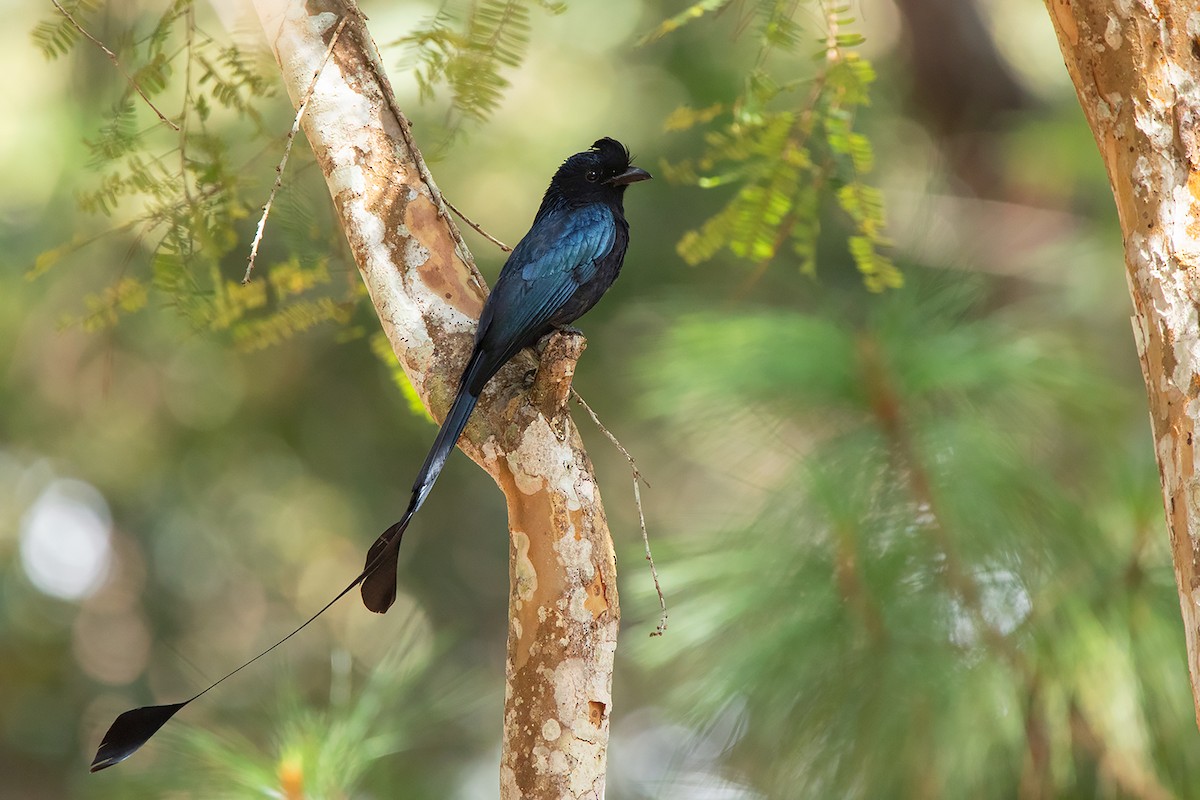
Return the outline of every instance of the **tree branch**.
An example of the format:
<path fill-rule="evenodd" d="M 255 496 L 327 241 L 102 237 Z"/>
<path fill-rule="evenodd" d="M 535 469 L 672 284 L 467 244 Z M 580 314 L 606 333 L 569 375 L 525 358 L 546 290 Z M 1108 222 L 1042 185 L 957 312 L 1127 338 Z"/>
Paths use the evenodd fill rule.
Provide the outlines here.
<path fill-rule="evenodd" d="M 282 184 L 284 173 L 294 141 L 300 127 L 301 120 L 321 71 L 328 60 L 344 26 L 351 17 L 347 15 L 342 17 L 335 28 L 318 71 L 312 77 L 312 82 L 298 104 L 292 126 L 285 139 L 285 145 L 280 162 L 276 168 L 276 176 L 266 202 L 262 208 L 262 213 L 255 233 L 242 282 L 243 286 L 250 282 L 260 244 L 262 240 L 269 214 L 275 198 Z"/>
<path fill-rule="evenodd" d="M 501 776 L 501 798 L 602 798 L 611 702 L 611 678 L 619 620 L 614 553 L 591 464 L 565 406 L 565 390 L 546 391 L 546 387 L 569 378 L 583 344 L 580 336 L 566 347 L 549 345 L 539 367 L 532 354 L 522 353 L 490 382 L 459 446 L 492 476 L 506 496 L 510 530 L 510 620 Z M 331 0 L 253 0 L 294 105 L 300 103 L 341 17 L 350 16 L 313 90 L 302 125 L 326 179 L 352 251 L 392 348 L 420 396 L 437 419 L 445 415 L 470 347 L 486 289 L 397 108 L 375 46 L 356 7 Z M 532 389 L 542 402 L 533 402 L 524 376 L 535 367 L 541 372 Z"/>
<path fill-rule="evenodd" d="M 1200 479 L 1194 435 L 1200 419 L 1200 223 L 1200 50 L 1194 0 L 1143 0 L 1137 4 L 1096 0 L 1046 0 L 1067 67 L 1107 168 L 1125 242 L 1126 266 L 1134 309 L 1133 330 L 1149 398 L 1150 414 L 1186 638 L 1189 667 L 1198 722 L 1200 718 Z"/>

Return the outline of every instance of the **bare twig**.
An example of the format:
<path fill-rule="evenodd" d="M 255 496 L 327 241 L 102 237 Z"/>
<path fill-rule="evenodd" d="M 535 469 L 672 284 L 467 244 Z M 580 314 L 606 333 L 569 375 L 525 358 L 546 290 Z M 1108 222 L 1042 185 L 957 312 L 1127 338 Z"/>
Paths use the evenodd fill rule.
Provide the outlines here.
<path fill-rule="evenodd" d="M 130 85 L 156 114 L 162 122 L 166 124 L 176 131 L 180 130 L 179 126 L 167 118 L 154 104 L 129 73 L 122 66 L 114 53 L 98 39 L 82 27 L 66 9 L 56 0 L 50 0 L 56 8 L 78 32 L 102 50 Z"/>
<path fill-rule="evenodd" d="M 491 235 L 479 225 L 470 219 L 447 199 L 443 195 L 443 201 L 449 209 L 462 219 L 466 224 L 497 246 L 504 252 L 511 252 L 513 249 Z"/>
<path fill-rule="evenodd" d="M 188 114 L 192 101 L 192 69 L 195 28 L 194 5 L 189 4 L 187 8 L 186 31 L 186 51 L 183 106 L 180 114 L 181 124 L 179 149 L 180 163 L 180 180 L 189 213 L 194 209 L 194 202 L 189 185 L 187 174 Z M 189 236 L 191 230 L 189 224 Z"/>
<path fill-rule="evenodd" d="M 263 207 L 263 212 L 257 227 L 242 284 L 244 285 L 249 283 L 270 210 L 276 195 L 281 186 L 287 161 L 304 113 L 311 98 L 320 76 L 332 53 L 342 31 L 349 19 L 348 15 L 341 18 L 329 42 L 319 69 L 314 72 L 312 79 L 299 105 L 290 130 L 286 138 L 284 150 L 280 163 L 276 168 L 276 177 L 267 201 Z"/>
<path fill-rule="evenodd" d="M 622 454 L 631 466 L 634 498 L 638 514 L 641 532 L 645 547 L 646 558 L 649 563 L 654 584 L 661 608 L 660 622 L 650 636 L 662 636 L 667 627 L 668 615 L 664 596 L 652 554 L 641 501 L 640 484 L 644 482 L 649 485 L 638 469 L 635 460 L 614 435 L 602 424 L 594 411 L 573 387 L 570 392 L 578 404 L 583 407 L 597 427 Z"/>

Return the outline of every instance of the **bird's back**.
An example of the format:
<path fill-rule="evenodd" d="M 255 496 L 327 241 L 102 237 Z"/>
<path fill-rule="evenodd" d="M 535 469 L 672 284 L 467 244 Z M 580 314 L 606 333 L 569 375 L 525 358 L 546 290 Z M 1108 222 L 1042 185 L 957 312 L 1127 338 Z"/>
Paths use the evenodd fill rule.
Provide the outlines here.
<path fill-rule="evenodd" d="M 540 211 L 534 224 L 511 253 L 485 304 L 476 338 L 477 348 L 483 351 L 496 368 L 478 376 L 484 382 L 512 356 L 558 326 L 567 325 L 593 306 L 610 286 L 619 272 L 628 241 L 628 226 L 620 209 L 601 202 L 575 207 L 565 205 Z"/>

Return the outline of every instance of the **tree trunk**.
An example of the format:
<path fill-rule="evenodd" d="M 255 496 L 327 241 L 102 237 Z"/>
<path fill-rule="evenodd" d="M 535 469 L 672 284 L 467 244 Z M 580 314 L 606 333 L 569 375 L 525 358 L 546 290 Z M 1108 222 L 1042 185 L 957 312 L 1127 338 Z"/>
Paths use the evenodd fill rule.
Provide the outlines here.
<path fill-rule="evenodd" d="M 1193 436 L 1200 418 L 1200 135 L 1200 13 L 1194 0 L 1046 0 L 1066 63 L 1108 171 L 1124 238 L 1128 278 L 1134 309 L 1133 332 L 1148 392 L 1151 420 L 1184 625 L 1193 694 L 1200 724 L 1200 478 Z"/>
<path fill-rule="evenodd" d="M 619 619 L 614 553 L 592 466 L 565 406 L 572 373 L 584 343 L 581 336 L 554 336 L 538 361 L 525 352 L 491 381 L 459 446 L 494 478 L 507 500 L 510 530 L 510 611 L 500 797 L 505 798 L 602 798 L 604 790 L 612 673 Z M 302 102 L 342 17 L 348 18 L 310 97 L 302 125 L 326 179 L 357 264 L 395 354 L 431 412 L 440 419 L 448 411 L 487 291 L 412 138 L 408 124 L 397 106 L 378 53 L 356 8 L 331 0 L 253 0 L 294 105 Z M 524 376 L 536 367 L 537 375 L 530 387 Z M 374 535 L 364 531 L 364 550 Z"/>

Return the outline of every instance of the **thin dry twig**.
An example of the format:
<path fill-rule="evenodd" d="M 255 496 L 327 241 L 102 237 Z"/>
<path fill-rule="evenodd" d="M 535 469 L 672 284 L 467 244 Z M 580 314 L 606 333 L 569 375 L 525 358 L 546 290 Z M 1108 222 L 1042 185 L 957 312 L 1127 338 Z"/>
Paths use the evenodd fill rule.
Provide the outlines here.
<path fill-rule="evenodd" d="M 55 7 L 78 32 L 101 49 L 130 85 L 156 114 L 162 122 L 166 124 L 176 131 L 180 130 L 179 126 L 166 117 L 154 104 L 133 78 L 120 63 L 115 53 L 80 25 L 68 11 L 56 0 L 50 0 Z"/>
<path fill-rule="evenodd" d="M 187 155 L 188 137 L 188 114 L 192 101 L 192 65 L 194 52 L 193 48 L 195 29 L 194 5 L 189 4 L 187 8 L 186 31 L 186 40 L 185 47 L 186 51 L 183 102 L 180 114 L 181 124 L 179 148 L 180 166 L 180 180 L 187 207 L 190 212 L 194 208 L 194 202 L 187 177 L 188 171 Z"/>
<path fill-rule="evenodd" d="M 331 55 L 341 33 L 350 17 L 346 15 L 341 18 L 330 40 L 319 69 L 315 71 L 311 81 L 299 105 L 290 130 L 286 138 L 284 151 L 280 162 L 276 169 L 276 177 L 267 201 L 263 207 L 263 213 L 257 227 L 242 284 L 245 285 L 249 283 L 270 210 L 277 193 L 281 186 L 287 161 L 304 113 L 313 94 L 317 83 Z"/>
<path fill-rule="evenodd" d="M 647 559 L 660 605 L 661 611 L 660 620 L 655 630 L 649 636 L 662 636 L 667 627 L 668 615 L 665 599 L 651 550 L 648 533 L 644 517 L 640 491 L 640 484 L 644 481 L 649 488 L 650 484 L 641 474 L 633 457 L 612 433 L 603 425 L 594 411 L 573 387 L 570 392 L 578 404 L 582 406 L 598 428 L 622 454 L 631 466 L 634 498 L 639 518 L 639 522 Z"/>
<path fill-rule="evenodd" d="M 512 248 L 508 246 L 490 234 L 479 225 L 470 219 L 447 199 L 443 195 L 443 200 L 448 208 L 458 216 L 469 226 L 497 246 L 504 252 L 511 252 Z"/>

